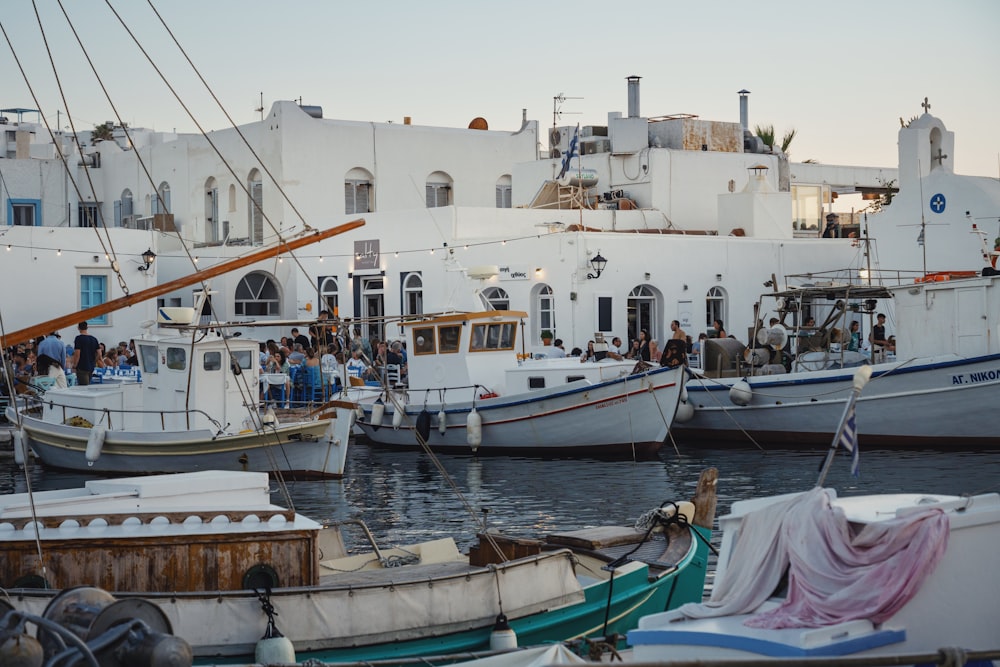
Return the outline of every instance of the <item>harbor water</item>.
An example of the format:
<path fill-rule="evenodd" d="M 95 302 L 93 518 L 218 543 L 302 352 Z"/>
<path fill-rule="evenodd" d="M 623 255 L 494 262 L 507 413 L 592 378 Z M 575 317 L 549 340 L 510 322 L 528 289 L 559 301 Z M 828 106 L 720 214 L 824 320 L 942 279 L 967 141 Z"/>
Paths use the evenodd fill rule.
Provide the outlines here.
<path fill-rule="evenodd" d="M 381 449 L 360 439 L 352 442 L 345 479 L 285 482 L 294 509 L 323 523 L 362 518 L 380 544 L 398 544 L 451 535 L 463 550 L 475 542 L 479 521 L 508 533 L 527 536 L 612 523 L 631 523 L 643 512 L 666 502 L 691 498 L 701 469 L 718 467 L 718 515 L 726 513 L 734 500 L 806 490 L 815 485 L 824 452 L 817 450 L 766 449 L 680 445 L 678 449 L 667 443 L 656 460 L 636 462 L 565 458 L 478 457 L 472 454 L 437 455 L 435 459 L 422 452 Z M 956 451 L 944 448 L 912 450 L 862 450 L 860 476 L 851 476 L 849 455 L 838 451 L 825 484 L 843 495 L 898 492 L 917 493 L 970 494 L 1000 491 L 1000 451 Z M 77 487 L 96 476 L 45 469 L 36 464 L 28 467 L 33 491 Z M 6 442 L 0 460 L 0 493 L 26 492 L 25 474 L 14 463 Z M 272 482 L 273 503 L 288 505 L 278 483 Z"/>

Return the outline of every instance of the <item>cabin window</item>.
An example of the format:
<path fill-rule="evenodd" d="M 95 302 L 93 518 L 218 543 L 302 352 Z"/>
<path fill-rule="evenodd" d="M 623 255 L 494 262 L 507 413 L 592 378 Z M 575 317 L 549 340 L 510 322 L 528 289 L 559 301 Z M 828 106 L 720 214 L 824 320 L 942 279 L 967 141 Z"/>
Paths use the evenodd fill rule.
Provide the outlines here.
<path fill-rule="evenodd" d="M 83 310 L 103 304 L 107 301 L 107 276 L 103 275 L 80 275 L 80 308 Z M 105 314 L 88 320 L 89 324 L 104 325 L 108 324 L 108 315 Z"/>
<path fill-rule="evenodd" d="M 203 362 L 203 369 L 206 371 L 217 371 L 221 369 L 222 363 L 222 356 L 220 351 L 212 351 L 204 353 Z"/>
<path fill-rule="evenodd" d="M 168 347 L 166 351 L 166 365 L 168 369 L 182 371 L 186 369 L 186 351 L 184 348 L 174 347 Z"/>
<path fill-rule="evenodd" d="M 545 389 L 545 377 L 528 377 L 528 389 Z"/>
<path fill-rule="evenodd" d="M 139 350 L 139 358 L 141 365 L 141 369 L 144 374 L 154 374 L 158 372 L 159 357 L 156 345 L 144 345 L 140 343 L 138 346 Z"/>
<path fill-rule="evenodd" d="M 461 325 L 440 326 L 438 330 L 439 338 L 439 351 L 442 353 L 457 353 L 459 349 L 461 329 Z"/>
<path fill-rule="evenodd" d="M 501 323 L 479 324 L 473 326 L 472 340 L 470 346 L 470 351 L 484 351 L 513 349 L 516 331 L 514 322 Z"/>
<path fill-rule="evenodd" d="M 248 350 L 239 350 L 231 353 L 231 359 L 243 370 L 250 370 L 252 366 L 255 354 Z"/>
<path fill-rule="evenodd" d="M 571 375 L 566 377 L 566 383 L 569 383 L 574 382 L 580 380 L 585 380 L 587 376 L 581 375 Z"/>
<path fill-rule="evenodd" d="M 429 354 L 434 354 L 436 351 L 435 327 L 413 328 L 414 353 L 418 355 Z"/>

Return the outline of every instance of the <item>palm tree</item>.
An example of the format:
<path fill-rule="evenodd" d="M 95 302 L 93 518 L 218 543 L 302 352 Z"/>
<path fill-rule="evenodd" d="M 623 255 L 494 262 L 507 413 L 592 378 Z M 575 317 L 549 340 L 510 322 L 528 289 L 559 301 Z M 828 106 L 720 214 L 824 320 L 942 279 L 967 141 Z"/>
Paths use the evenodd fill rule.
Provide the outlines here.
<path fill-rule="evenodd" d="M 113 139 L 113 128 L 111 124 L 106 122 L 106 123 L 101 124 L 94 127 L 91 138 L 92 145 L 96 145 L 98 142 Z"/>
<path fill-rule="evenodd" d="M 766 145 L 773 150 L 774 148 L 776 136 L 773 125 L 759 126 L 755 126 L 755 133 L 763 142 Z M 787 154 L 789 153 L 788 149 L 796 134 L 796 130 L 793 128 L 785 133 L 781 140 L 780 147 L 780 152 Z"/>

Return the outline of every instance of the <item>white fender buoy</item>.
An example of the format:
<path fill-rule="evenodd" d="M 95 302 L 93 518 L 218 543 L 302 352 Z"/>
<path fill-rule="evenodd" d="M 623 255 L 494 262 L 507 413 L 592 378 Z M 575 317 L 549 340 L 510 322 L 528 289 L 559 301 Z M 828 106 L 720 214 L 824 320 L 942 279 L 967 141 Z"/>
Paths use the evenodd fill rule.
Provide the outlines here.
<path fill-rule="evenodd" d="M 365 417 L 365 413 L 363 408 L 359 402 L 355 410 L 356 419 L 359 421 L 363 420 Z"/>
<path fill-rule="evenodd" d="M 729 397 L 732 403 L 738 406 L 745 406 L 749 404 L 753 395 L 752 388 L 746 380 L 741 379 L 732 386 L 729 393 Z"/>
<path fill-rule="evenodd" d="M 397 405 L 394 412 L 392 421 L 392 425 L 394 430 L 398 430 L 402 424 L 403 419 L 405 412 L 405 405 Z"/>
<path fill-rule="evenodd" d="M 89 466 L 100 458 L 106 435 L 106 428 L 99 424 L 95 424 L 91 429 L 86 448 L 85 456 Z"/>
<path fill-rule="evenodd" d="M 262 423 L 264 427 L 274 428 L 278 426 L 278 420 L 274 411 L 272 407 L 269 406 L 266 411 L 264 417 L 263 415 Z"/>
<path fill-rule="evenodd" d="M 681 400 L 678 404 L 673 421 L 677 423 L 685 423 L 694 417 L 695 410 L 692 404 L 685 400 Z"/>
<path fill-rule="evenodd" d="M 257 642 L 255 649 L 255 662 L 262 665 L 279 664 L 292 664 L 296 662 L 294 647 L 291 640 L 281 634 L 273 624 L 269 622 L 267 630 L 263 638 Z"/>
<path fill-rule="evenodd" d="M 22 429 L 15 429 L 12 433 L 14 452 L 14 461 L 19 466 L 23 466 L 26 458 L 26 454 L 24 448 L 24 435 Z"/>
<path fill-rule="evenodd" d="M 490 640 L 490 650 L 493 651 L 514 649 L 518 647 L 516 633 L 509 626 L 507 617 L 502 613 L 497 616 L 496 621 L 491 633 Z"/>
<path fill-rule="evenodd" d="M 442 408 L 439 412 L 437 416 L 438 420 L 438 430 L 441 435 L 445 435 L 447 429 L 446 416 L 445 410 Z"/>
<path fill-rule="evenodd" d="M 467 418 L 467 442 L 472 448 L 473 452 L 476 452 L 482 441 L 482 420 L 481 418 L 474 405 Z"/>
<path fill-rule="evenodd" d="M 385 405 L 381 398 L 378 398 L 372 406 L 371 419 L 371 424 L 374 430 L 378 430 L 382 425 L 384 417 Z"/>

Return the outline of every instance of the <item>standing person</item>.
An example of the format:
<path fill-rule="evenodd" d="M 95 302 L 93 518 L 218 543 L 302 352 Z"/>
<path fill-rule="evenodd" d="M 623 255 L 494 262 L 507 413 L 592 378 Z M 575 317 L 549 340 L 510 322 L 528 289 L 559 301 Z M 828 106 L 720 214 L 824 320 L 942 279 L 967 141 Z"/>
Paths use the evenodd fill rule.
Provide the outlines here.
<path fill-rule="evenodd" d="M 79 335 L 74 340 L 73 366 L 76 370 L 77 384 L 84 386 L 90 384 L 94 370 L 101 365 L 99 342 L 95 337 L 89 334 L 87 321 L 83 321 L 78 324 Z"/>
<path fill-rule="evenodd" d="M 303 351 L 311 345 L 309 338 L 302 334 L 300 334 L 298 328 L 291 328 L 291 341 L 293 345 L 297 344 L 302 346 Z"/>
<path fill-rule="evenodd" d="M 55 387 L 60 388 L 67 388 L 67 382 L 65 373 L 66 361 L 66 350 L 61 341 L 60 335 L 56 332 L 51 332 L 38 346 L 37 350 L 38 354 L 37 371 L 38 375 L 44 373 L 55 379 Z"/>
<path fill-rule="evenodd" d="M 670 325 L 670 328 L 673 333 L 672 334 L 671 339 L 680 340 L 686 340 L 686 332 L 682 329 L 678 320 L 673 320 Z"/>
<path fill-rule="evenodd" d="M 872 362 L 878 362 L 883 360 L 884 351 L 888 344 L 885 329 L 885 324 L 886 318 L 885 314 L 880 313 L 876 315 L 878 323 L 873 326 L 870 336 L 870 341 L 872 345 Z"/>

